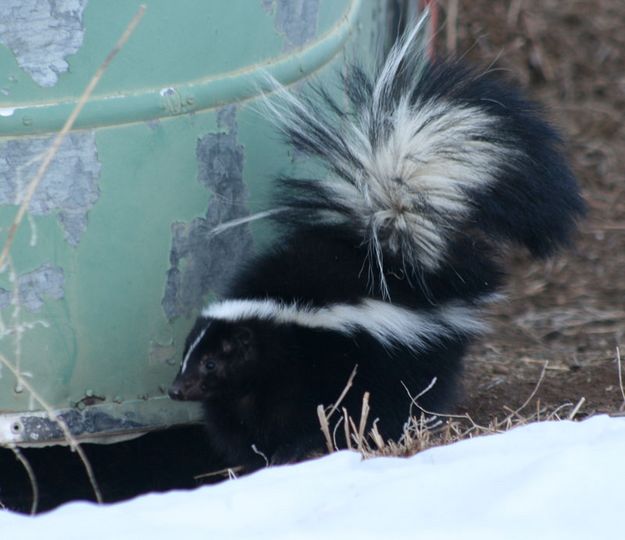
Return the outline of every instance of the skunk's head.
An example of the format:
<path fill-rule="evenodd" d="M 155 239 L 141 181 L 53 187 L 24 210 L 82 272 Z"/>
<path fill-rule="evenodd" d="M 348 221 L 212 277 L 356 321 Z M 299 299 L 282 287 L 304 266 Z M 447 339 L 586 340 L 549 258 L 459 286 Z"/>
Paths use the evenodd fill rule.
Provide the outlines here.
<path fill-rule="evenodd" d="M 202 401 L 225 395 L 235 395 L 246 387 L 253 379 L 258 357 L 256 336 L 252 328 L 243 322 L 229 322 L 212 320 L 200 317 L 187 339 L 180 369 L 169 390 L 169 395 L 173 400 L 194 401 Z"/>

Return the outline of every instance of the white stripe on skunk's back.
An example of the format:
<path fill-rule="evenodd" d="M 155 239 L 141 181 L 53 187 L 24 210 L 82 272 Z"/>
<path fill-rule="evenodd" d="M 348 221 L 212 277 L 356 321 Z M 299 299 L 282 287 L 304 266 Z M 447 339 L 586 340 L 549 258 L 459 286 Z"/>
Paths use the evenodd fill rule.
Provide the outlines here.
<path fill-rule="evenodd" d="M 332 330 L 349 335 L 363 331 L 367 332 L 384 345 L 402 344 L 414 349 L 425 349 L 428 344 L 450 335 L 475 335 L 483 332 L 488 328 L 479 318 L 479 308 L 473 305 L 458 303 L 453 303 L 430 310 L 414 310 L 369 298 L 355 304 L 336 303 L 323 307 L 316 307 L 294 303 L 287 304 L 273 299 L 258 300 L 232 299 L 212 304 L 202 311 L 202 316 L 209 319 L 228 321 L 262 320 L 282 324 L 293 324 L 305 327 Z"/>

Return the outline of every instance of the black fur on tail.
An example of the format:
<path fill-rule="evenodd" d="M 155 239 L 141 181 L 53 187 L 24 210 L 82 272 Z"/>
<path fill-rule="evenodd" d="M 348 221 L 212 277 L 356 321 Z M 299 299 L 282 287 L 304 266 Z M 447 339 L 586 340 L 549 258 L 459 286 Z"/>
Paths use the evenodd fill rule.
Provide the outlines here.
<path fill-rule="evenodd" d="M 328 167 L 326 179 L 281 178 L 278 190 L 279 207 L 289 209 L 275 218 L 302 228 L 317 224 L 348 228 L 369 246 L 369 265 L 379 270 L 383 287 L 384 257 L 400 258 L 408 268 L 436 269 L 450 259 L 453 243 L 468 232 L 499 248 L 502 241 L 520 244 L 537 256 L 546 256 L 567 243 L 584 208 L 576 182 L 563 155 L 560 137 L 544 119 L 539 106 L 524 99 L 517 90 L 488 72 L 480 72 L 454 60 L 430 60 L 424 55 L 419 26 L 409 35 L 395 45 L 384 64 L 372 75 L 358 65 L 351 66 L 342 80 L 349 105 L 342 107 L 324 88 L 316 88 L 308 96 L 296 97 L 278 86 L 276 99 L 268 103 L 291 144 L 301 152 L 321 160 Z"/>

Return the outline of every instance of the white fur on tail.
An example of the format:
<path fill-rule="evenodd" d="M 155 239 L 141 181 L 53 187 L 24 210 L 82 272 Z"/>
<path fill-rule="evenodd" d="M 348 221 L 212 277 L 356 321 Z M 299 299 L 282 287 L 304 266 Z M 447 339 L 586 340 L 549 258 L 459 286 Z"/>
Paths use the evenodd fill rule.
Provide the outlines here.
<path fill-rule="evenodd" d="M 320 203 L 315 218 L 323 223 L 346 224 L 365 239 L 369 246 L 370 267 L 378 269 L 383 296 L 388 298 L 383 269 L 384 253 L 395 256 L 409 267 L 436 270 L 445 258 L 447 246 L 451 239 L 466 223 L 467 216 L 472 209 L 470 191 L 482 190 L 495 181 L 502 166 L 515 159 L 516 149 L 496 138 L 499 119 L 482 108 L 440 95 L 423 99 L 415 90 L 427 74 L 424 52 L 425 15 L 414 30 L 392 48 L 374 81 L 370 84 L 365 76 L 346 79 L 346 90 L 350 96 L 354 110 L 347 114 L 339 112 L 333 117 L 327 94 L 323 96 L 325 105 L 309 98 L 298 98 L 274 81 L 277 99 L 267 99 L 267 106 L 295 145 L 325 161 L 329 170 L 328 177 L 315 183 L 304 181 L 309 191 L 317 192 Z M 323 200 L 332 202 L 332 207 L 323 209 Z M 306 207 L 305 196 L 295 206 Z"/>

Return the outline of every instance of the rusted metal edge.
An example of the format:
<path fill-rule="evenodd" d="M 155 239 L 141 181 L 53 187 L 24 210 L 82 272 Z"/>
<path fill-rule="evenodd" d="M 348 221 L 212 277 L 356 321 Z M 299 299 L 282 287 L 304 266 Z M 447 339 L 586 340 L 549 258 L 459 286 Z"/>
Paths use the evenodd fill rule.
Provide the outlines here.
<path fill-rule="evenodd" d="M 201 407 L 178 406 L 166 397 L 160 397 L 144 400 L 137 400 L 118 403 L 108 403 L 89 406 L 81 410 L 76 408 L 60 409 L 53 413 L 65 423 L 73 437 L 78 441 L 105 444 L 113 443 L 131 439 L 152 431 L 180 425 L 197 423 L 201 421 Z M 41 447 L 51 445 L 69 445 L 57 420 L 52 420 L 48 413 L 39 411 L 32 412 L 0 413 L 0 446 Z"/>

